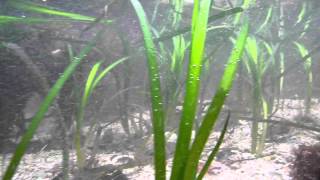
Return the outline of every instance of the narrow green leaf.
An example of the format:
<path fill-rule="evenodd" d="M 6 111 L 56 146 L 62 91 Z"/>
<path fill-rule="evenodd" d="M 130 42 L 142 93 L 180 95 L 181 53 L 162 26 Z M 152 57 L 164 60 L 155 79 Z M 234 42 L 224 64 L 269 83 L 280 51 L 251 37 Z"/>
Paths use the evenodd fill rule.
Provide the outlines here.
<path fill-rule="evenodd" d="M 77 159 L 77 163 L 80 169 L 84 167 L 85 163 L 85 156 L 81 149 L 81 130 L 83 122 L 84 116 L 85 107 L 87 104 L 89 98 L 90 98 L 92 90 L 92 85 L 95 77 L 100 67 L 101 63 L 101 62 L 97 63 L 96 63 L 91 70 L 88 76 L 82 98 L 77 115 L 76 122 L 75 142 L 76 152 Z"/>
<path fill-rule="evenodd" d="M 25 1 L 26 0 L 9 0 L 8 2 L 12 7 L 23 10 L 45 14 L 58 16 L 67 17 L 75 20 L 88 21 L 94 21 L 95 19 L 94 17 L 86 16 L 74 13 L 72 13 L 51 9 L 47 7 L 38 5 L 34 3 Z"/>
<path fill-rule="evenodd" d="M 55 18 L 36 18 L 24 17 L 6 16 L 2 15 L 1 17 L 0 15 L 0 24 L 20 23 L 24 24 L 28 24 L 45 23 L 54 23 L 52 22 L 58 23 L 75 22 L 77 21 L 75 20 L 64 18 L 59 18 L 61 19 Z"/>
<path fill-rule="evenodd" d="M 177 36 L 191 31 L 191 26 L 187 26 L 187 27 L 180 28 L 177 30 L 173 32 L 168 33 L 154 39 L 155 42 L 166 41 L 164 40 L 170 39 L 175 36 Z M 238 7 L 223 11 L 215 15 L 210 16 L 208 22 L 212 22 L 220 19 L 233 14 L 239 13 L 243 11 L 243 9 L 239 7 Z"/>
<path fill-rule="evenodd" d="M 161 90 L 159 72 L 157 58 L 157 52 L 152 38 L 151 29 L 142 6 L 138 0 L 131 0 L 131 3 L 133 6 L 139 19 L 140 27 L 142 31 L 144 39 L 145 53 L 147 57 L 151 93 L 152 116 L 154 137 L 154 146 L 155 154 L 154 152 L 155 164 L 155 179 L 160 180 L 166 180 L 166 156 L 164 128 L 165 128 L 165 122 L 162 97 L 161 94 Z"/>
<path fill-rule="evenodd" d="M 103 70 L 102 71 L 95 79 L 92 86 L 92 89 L 95 89 L 96 87 L 107 74 L 114 68 L 125 61 L 128 60 L 129 57 L 124 57 L 116 61 L 109 65 Z"/>
<path fill-rule="evenodd" d="M 284 57 L 284 53 L 282 52 L 280 52 L 280 65 L 279 70 L 280 68 L 280 74 L 283 74 L 285 70 L 285 65 L 284 61 L 285 61 Z M 284 76 L 282 76 L 280 77 L 279 88 L 280 92 L 282 92 L 284 85 Z"/>
<path fill-rule="evenodd" d="M 259 54 L 258 50 L 258 46 L 255 38 L 253 37 L 248 37 L 246 46 L 246 50 L 248 54 L 253 61 L 255 65 L 258 65 L 258 54 Z"/>
<path fill-rule="evenodd" d="M 189 154 L 188 159 L 184 173 L 184 177 L 188 177 L 190 179 L 194 179 L 196 176 L 196 172 L 198 164 L 200 158 L 211 131 L 212 130 L 226 98 L 231 88 L 233 81 L 238 65 L 238 63 L 241 59 L 246 41 L 248 35 L 248 31 L 249 27 L 247 21 L 243 26 L 241 31 L 238 37 L 234 48 L 229 59 L 222 77 L 218 88 L 207 112 L 197 133 Z"/>
<path fill-rule="evenodd" d="M 100 36 L 102 32 L 100 32 L 90 43 L 83 48 L 78 56 L 74 58 L 70 64 L 65 70 L 63 74 L 57 81 L 51 89 L 40 106 L 39 110 L 38 111 L 32 119 L 27 131 L 23 136 L 20 142 L 17 147 L 3 178 L 3 180 L 10 180 L 13 176 L 21 160 L 21 159 L 25 152 L 33 136 L 43 119 L 50 106 L 53 102 L 55 98 L 59 93 L 65 83 L 71 76 L 75 70 L 76 68 L 91 50 L 97 40 Z"/>
<path fill-rule="evenodd" d="M 97 86 L 106 75 L 114 68 L 128 58 L 126 57 L 120 59 L 109 65 L 98 75 L 97 75 L 102 63 L 103 62 L 99 62 L 94 65 L 89 74 L 87 80 L 82 98 L 82 99 L 78 112 L 76 120 L 76 128 L 77 126 L 75 137 L 76 137 L 75 142 L 77 159 L 78 167 L 83 168 L 85 159 L 84 154 L 81 149 L 81 129 L 83 124 L 85 108 L 87 104 L 90 97 L 91 97 L 92 93 Z"/>
<path fill-rule="evenodd" d="M 188 156 L 189 147 L 191 138 L 192 129 L 194 122 L 197 106 L 198 95 L 199 93 L 200 81 L 203 58 L 208 20 L 211 4 L 211 0 L 202 0 L 201 3 L 197 0 L 195 0 L 194 3 L 191 32 L 192 38 L 191 45 L 190 60 L 188 70 L 187 80 L 186 85 L 186 92 L 183 105 L 182 113 L 180 121 L 179 130 L 175 153 L 173 163 L 171 178 L 171 180 L 178 180 L 183 179 L 185 168 L 185 164 L 187 160 Z"/>
<path fill-rule="evenodd" d="M 300 23 L 304 18 L 305 17 L 307 4 L 308 3 L 304 2 L 302 3 L 302 7 L 299 13 L 298 18 L 296 22 L 296 24 Z"/>
<path fill-rule="evenodd" d="M 8 4 L 15 8 L 27 11 L 55 16 L 65 17 L 65 19 L 45 18 L 30 18 L 16 19 L 16 23 L 18 19 L 19 20 L 24 20 L 22 19 L 26 20 L 21 22 L 22 23 L 27 23 L 25 22 L 33 23 L 40 22 L 38 23 L 51 22 L 74 22 L 72 21 L 79 22 L 83 22 L 87 23 L 88 22 L 93 23 L 93 25 L 98 23 L 109 24 L 113 22 L 112 20 L 107 20 L 103 19 L 103 16 L 96 17 L 86 16 L 80 14 L 67 12 L 63 11 L 55 10 L 52 7 L 42 6 L 35 3 L 23 1 L 24 0 L 11 0 L 7 2 L 9 3 Z M 93 26 L 90 26 L 86 28 L 89 28 Z"/>
<path fill-rule="evenodd" d="M 259 33 L 269 22 L 272 16 L 273 8 L 271 7 L 269 7 L 266 17 L 262 24 L 260 26 L 256 33 Z"/>
<path fill-rule="evenodd" d="M 298 50 L 302 57 L 307 56 L 305 55 L 309 54 L 309 52 L 305 46 L 300 43 L 296 42 L 294 42 L 294 43 L 298 49 Z M 305 62 L 304 64 L 305 66 L 305 68 L 308 72 L 308 70 L 311 66 L 311 64 L 312 60 L 310 56 Z"/>
<path fill-rule="evenodd" d="M 217 143 L 212 151 L 209 156 L 206 162 L 200 172 L 197 178 L 197 180 L 201 180 L 207 172 L 212 162 L 216 156 L 220 148 L 220 147 L 223 142 L 226 131 L 227 133 L 227 128 L 229 123 L 230 117 L 231 112 L 229 111 L 228 110 L 228 114 L 222 130 L 220 135 L 217 141 Z"/>

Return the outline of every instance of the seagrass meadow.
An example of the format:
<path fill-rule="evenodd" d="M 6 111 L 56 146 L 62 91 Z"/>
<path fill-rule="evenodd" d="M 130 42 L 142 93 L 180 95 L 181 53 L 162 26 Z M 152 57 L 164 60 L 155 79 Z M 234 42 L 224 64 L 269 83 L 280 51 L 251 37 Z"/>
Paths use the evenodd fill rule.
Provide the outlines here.
<path fill-rule="evenodd" d="M 235 180 L 311 180 L 320 179 L 320 65 L 319 61 L 320 55 L 320 2 L 316 0 L 301 1 L 297 0 L 93 0 L 5 0 L 0 2 L 0 160 L 1 167 L 0 176 L 3 180 L 31 180 L 35 179 L 58 180 L 143 180 L 147 179 L 172 180 L 230 179 Z"/>

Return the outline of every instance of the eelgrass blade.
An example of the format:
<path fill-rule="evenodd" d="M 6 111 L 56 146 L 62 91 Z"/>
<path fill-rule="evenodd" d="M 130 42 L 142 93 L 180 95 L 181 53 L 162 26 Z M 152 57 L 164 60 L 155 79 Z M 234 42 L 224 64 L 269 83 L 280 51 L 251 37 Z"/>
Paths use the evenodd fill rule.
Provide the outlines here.
<path fill-rule="evenodd" d="M 88 76 L 85 87 L 77 115 L 76 120 L 76 126 L 75 143 L 77 160 L 77 164 L 80 169 L 84 167 L 85 161 L 85 156 L 81 149 L 81 130 L 83 122 L 84 116 L 85 107 L 91 94 L 92 90 L 92 85 L 95 77 L 100 67 L 101 63 L 101 62 L 97 63 L 96 63 L 91 70 Z"/>
<path fill-rule="evenodd" d="M 196 176 L 197 166 L 206 143 L 209 137 L 210 133 L 213 128 L 219 114 L 226 98 L 231 88 L 239 62 L 242 56 L 244 48 L 248 34 L 248 28 L 249 30 L 248 22 L 245 22 L 237 39 L 233 50 L 226 66 L 218 88 L 213 98 L 208 110 L 198 131 L 189 153 L 188 159 L 184 173 L 184 177 L 188 177 L 190 179 L 194 179 Z"/>
<path fill-rule="evenodd" d="M 172 28 L 173 26 L 175 30 L 179 25 L 182 17 L 182 15 L 184 4 L 184 0 L 174 0 L 170 2 L 173 9 L 173 15 Z"/>
<path fill-rule="evenodd" d="M 257 44 L 256 38 L 254 37 L 248 37 L 246 45 L 246 49 L 247 53 L 250 58 L 249 59 L 253 61 L 253 65 L 256 66 L 258 66 L 258 60 L 259 48 Z"/>
<path fill-rule="evenodd" d="M 112 20 L 105 20 L 101 18 L 104 16 L 99 17 L 95 17 L 87 16 L 75 13 L 71 13 L 69 12 L 56 10 L 50 7 L 38 5 L 38 4 L 21 0 L 11 0 L 7 3 L 15 8 L 36 13 L 47 14 L 47 15 L 65 17 L 65 19 L 61 19 L 35 18 L 29 18 L 30 20 L 28 21 L 36 21 L 40 22 L 44 21 L 44 22 L 48 21 L 59 22 L 73 21 L 82 22 L 92 22 L 93 24 L 100 23 L 107 24 L 112 23 Z M 26 18 L 21 18 L 26 20 L 28 19 Z"/>
<path fill-rule="evenodd" d="M 259 33 L 269 22 L 273 14 L 273 8 L 271 7 L 269 7 L 267 14 L 264 21 L 263 22 L 260 26 L 258 30 L 257 29 L 256 33 Z"/>
<path fill-rule="evenodd" d="M 159 42 L 167 40 L 179 35 L 181 35 L 183 34 L 191 31 L 191 26 L 187 26 L 187 27 L 180 28 L 177 30 L 173 32 L 167 33 L 161 36 L 154 39 L 154 42 Z M 218 14 L 210 16 L 208 22 L 212 22 L 220 19 L 230 15 L 239 13 L 243 11 L 243 9 L 239 7 L 235 7 L 237 8 L 234 8 L 220 12 Z"/>
<path fill-rule="evenodd" d="M 85 156 L 81 148 L 81 129 L 83 124 L 85 108 L 87 104 L 89 99 L 91 96 L 93 91 L 105 76 L 114 68 L 128 58 L 120 58 L 122 59 L 116 61 L 108 66 L 98 75 L 97 74 L 101 66 L 102 62 L 99 62 L 94 65 L 89 74 L 87 80 L 83 94 L 76 121 L 76 140 L 75 138 L 76 149 L 77 161 L 79 168 L 83 168 L 85 163 Z"/>
<path fill-rule="evenodd" d="M 253 87 L 252 102 L 252 116 L 256 120 L 252 122 L 251 135 L 252 140 L 251 145 L 251 152 L 253 153 L 257 153 L 261 142 L 262 123 L 258 123 L 257 119 L 261 119 L 262 111 L 262 88 L 261 90 L 262 85 L 261 80 L 262 82 L 262 68 L 261 64 L 263 64 L 263 61 L 261 56 L 259 56 L 260 50 L 257 41 L 255 37 L 248 37 L 246 45 L 246 53 L 248 57 L 246 63 L 247 68 L 252 80 Z"/>
<path fill-rule="evenodd" d="M 180 121 L 178 137 L 175 152 L 172 169 L 171 180 L 177 180 L 184 179 L 185 164 L 187 160 L 189 151 L 189 147 L 191 139 L 192 129 L 194 122 L 197 108 L 197 104 L 199 92 L 200 84 L 201 71 L 203 62 L 203 57 L 205 46 L 206 35 L 208 20 L 211 4 L 212 0 L 204 0 L 200 2 L 199 0 L 195 0 L 194 3 L 191 31 L 192 38 L 191 45 L 190 60 L 188 70 L 186 86 L 186 94 L 185 94 L 181 118 Z"/>
<path fill-rule="evenodd" d="M 231 113 L 229 109 L 227 117 L 220 135 L 217 141 L 217 143 L 212 151 L 209 156 L 206 162 L 200 172 L 198 176 L 197 175 L 197 180 L 201 180 L 207 172 L 212 162 L 216 156 L 219 150 L 221 145 L 223 142 L 225 134 L 227 131 L 228 123 L 229 125 L 230 115 Z"/>
<path fill-rule="evenodd" d="M 302 6 L 299 13 L 298 18 L 296 22 L 296 24 L 300 23 L 305 17 L 306 13 L 307 9 L 306 11 L 307 7 L 306 9 L 307 5 L 307 4 L 308 3 L 304 2 L 303 1 Z"/>
<path fill-rule="evenodd" d="M 25 24 L 30 24 L 47 23 L 53 23 L 53 22 L 57 23 L 74 22 L 78 21 L 79 20 L 75 20 L 64 18 L 59 18 L 61 19 L 55 18 L 38 18 L 24 17 L 6 16 L 2 15 L 1 17 L 0 15 L 0 24 L 20 23 Z M 85 20 L 84 22 L 86 22 Z"/>
<path fill-rule="evenodd" d="M 20 143 L 19 143 L 7 169 L 4 176 L 3 175 L 3 180 L 11 180 L 21 160 L 21 159 L 25 152 L 32 138 L 38 127 L 42 121 L 48 109 L 53 102 L 55 98 L 59 93 L 65 83 L 71 76 L 74 72 L 76 68 L 91 50 L 95 43 L 98 38 L 100 37 L 101 33 L 99 33 L 90 43 L 83 48 L 78 56 L 73 59 L 69 66 L 65 69 L 64 73 L 60 77 L 54 85 L 50 90 L 47 96 L 46 96 L 39 109 L 33 118 L 28 128 L 27 132 L 23 135 Z"/>
<path fill-rule="evenodd" d="M 104 77 L 114 68 L 125 61 L 128 60 L 129 57 L 124 57 L 116 61 L 109 65 L 103 70 L 102 71 L 96 78 L 95 81 L 94 80 L 92 87 L 93 85 L 92 89 L 95 89 L 98 84 L 99 86 L 99 84 Z"/>
<path fill-rule="evenodd" d="M 279 68 L 280 74 L 284 74 L 285 70 L 285 60 L 284 53 L 282 52 L 280 52 L 280 64 Z M 280 76 L 279 79 L 279 92 L 282 93 L 284 85 L 284 76 Z M 277 79 L 277 76 L 276 77 Z"/>
<path fill-rule="evenodd" d="M 145 52 L 147 57 L 151 93 L 152 116 L 154 137 L 154 148 L 155 154 L 154 152 L 155 168 L 155 179 L 160 180 L 166 180 L 166 159 L 165 138 L 164 131 L 165 123 L 163 105 L 161 93 L 160 81 L 156 50 L 156 48 L 152 39 L 152 35 L 150 29 L 151 29 L 142 6 L 138 0 L 131 0 L 131 4 L 132 4 L 135 10 L 139 20 L 144 39 Z"/>
<path fill-rule="evenodd" d="M 9 0 L 8 2 L 10 6 L 11 6 L 18 9 L 34 12 L 51 15 L 58 16 L 67 17 L 71 19 L 83 21 L 94 21 L 95 19 L 95 17 L 86 16 L 74 13 L 72 13 L 50 9 L 49 7 L 41 6 L 31 2 L 28 2 L 24 0 Z"/>
<path fill-rule="evenodd" d="M 242 8 L 246 10 L 247 9 L 248 9 L 253 3 L 254 5 L 256 0 L 243 0 L 242 3 Z M 237 14 L 234 20 L 234 24 L 238 24 L 240 20 L 242 15 L 244 14 L 242 13 L 238 14 Z"/>
<path fill-rule="evenodd" d="M 310 113 L 312 93 L 312 83 L 313 79 L 312 68 L 312 58 L 310 57 L 306 59 L 304 63 L 304 67 L 307 74 L 307 86 L 306 91 L 305 108 L 305 112 L 306 114 Z M 298 42 L 294 42 L 302 58 L 309 54 L 309 52 L 307 48 L 302 44 Z"/>

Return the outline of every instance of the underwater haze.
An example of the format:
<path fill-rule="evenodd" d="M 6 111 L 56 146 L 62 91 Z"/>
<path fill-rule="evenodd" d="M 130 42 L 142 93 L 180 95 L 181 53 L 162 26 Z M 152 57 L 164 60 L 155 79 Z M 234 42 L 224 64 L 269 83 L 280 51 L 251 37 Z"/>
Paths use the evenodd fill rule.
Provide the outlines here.
<path fill-rule="evenodd" d="M 311 180 L 320 179 L 320 62 L 320 33 L 319 29 L 320 3 L 316 0 L 301 1 L 296 0 L 92 0 L 6 0 L 0 2 L 0 176 L 4 180 L 128 180 L 168 180 L 226 180 Z"/>

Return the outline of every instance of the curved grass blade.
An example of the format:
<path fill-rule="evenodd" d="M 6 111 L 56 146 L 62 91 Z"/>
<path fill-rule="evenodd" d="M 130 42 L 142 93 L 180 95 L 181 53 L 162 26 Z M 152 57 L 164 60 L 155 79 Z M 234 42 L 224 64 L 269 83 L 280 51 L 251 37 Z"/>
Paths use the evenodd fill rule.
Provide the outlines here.
<path fill-rule="evenodd" d="M 190 32 L 191 28 L 191 26 L 187 26 L 187 27 L 180 28 L 177 30 L 173 32 L 168 33 L 154 39 L 154 42 L 159 42 L 167 40 L 172 38 L 173 37 L 184 34 L 185 33 Z M 230 15 L 239 13 L 243 11 L 243 9 L 239 7 L 238 7 L 223 11 L 215 15 L 210 16 L 208 22 L 212 22 Z"/>
<path fill-rule="evenodd" d="M 78 56 L 74 58 L 70 64 L 65 70 L 63 74 L 57 81 L 51 89 L 48 94 L 45 98 L 40 107 L 38 111 L 32 119 L 27 131 L 23 136 L 20 143 L 19 143 L 13 156 L 7 169 L 3 178 L 3 180 L 10 180 L 13 176 L 21 160 L 21 159 L 25 152 L 32 138 L 38 127 L 42 121 L 48 109 L 53 102 L 55 98 L 59 93 L 65 83 L 71 76 L 75 70 L 76 68 L 80 63 L 92 49 L 96 41 L 100 36 L 102 32 L 100 32 L 90 43 L 83 48 Z"/>
<path fill-rule="evenodd" d="M 310 113 L 312 93 L 312 83 L 313 79 L 312 68 L 312 59 L 310 56 L 309 59 L 308 57 L 304 63 L 304 68 L 307 74 L 307 86 L 306 91 L 305 108 L 305 112 L 306 114 Z M 297 48 L 299 53 L 300 53 L 301 57 L 304 57 L 309 54 L 309 52 L 307 48 L 302 44 L 298 42 L 294 42 L 294 43 Z"/>
<path fill-rule="evenodd" d="M 249 30 L 248 22 L 245 22 L 240 33 L 238 37 L 234 48 L 229 59 L 223 75 L 221 79 L 220 84 L 213 98 L 209 108 L 205 116 L 193 143 L 190 150 L 186 167 L 184 174 L 184 177 L 187 177 L 193 180 L 196 176 L 196 172 L 199 160 L 202 152 L 204 148 L 209 136 L 212 129 L 216 121 L 220 111 L 229 92 L 231 88 L 238 64 L 242 56 L 244 49 L 245 44 L 248 34 L 248 28 Z"/>
<path fill-rule="evenodd" d="M 223 142 L 225 134 L 226 133 L 230 118 L 230 115 L 231 113 L 229 109 L 227 117 L 220 135 L 217 141 L 217 143 L 212 151 L 209 156 L 205 164 L 199 174 L 197 178 L 197 180 L 201 180 L 207 172 L 212 162 L 216 156 L 218 152 L 220 147 Z"/>
<path fill-rule="evenodd" d="M 305 17 L 306 13 L 307 9 L 306 11 L 307 7 L 306 9 L 307 5 L 307 3 L 305 2 L 303 2 L 302 6 L 299 13 L 298 18 L 296 22 L 296 24 L 300 23 Z"/>
<path fill-rule="evenodd" d="M 121 58 L 121 59 L 113 63 L 108 66 L 98 75 L 97 74 L 101 66 L 102 62 L 99 62 L 94 65 L 89 74 L 87 80 L 81 102 L 76 121 L 76 137 L 75 141 L 76 149 L 77 161 L 79 168 L 83 168 L 85 164 L 85 156 L 81 149 L 81 129 L 83 124 L 85 108 L 91 95 L 93 91 L 105 76 L 114 68 L 128 58 Z"/>
<path fill-rule="evenodd" d="M 76 150 L 77 162 L 78 166 L 80 169 L 84 167 L 85 161 L 85 156 L 81 149 L 81 130 L 83 122 L 84 116 L 85 107 L 91 94 L 92 90 L 92 85 L 95 77 L 101 65 L 101 62 L 99 62 L 94 65 L 89 74 L 86 83 L 85 88 L 81 101 L 79 109 L 77 115 L 76 121 L 75 144 Z"/>
<path fill-rule="evenodd" d="M 273 14 L 273 8 L 271 7 L 269 7 L 267 14 L 264 21 L 263 22 L 260 26 L 258 30 L 257 29 L 256 33 L 259 33 L 269 22 Z"/>
<path fill-rule="evenodd" d="M 203 56 L 205 47 L 205 43 L 208 20 L 211 4 L 211 0 L 203 0 L 200 4 L 199 0 L 195 0 L 194 3 L 191 32 L 192 36 L 191 46 L 190 59 L 188 70 L 186 86 L 186 92 L 183 105 L 182 113 L 180 121 L 179 130 L 175 153 L 173 163 L 171 178 L 173 180 L 183 179 L 184 172 L 185 168 L 185 164 L 188 157 L 189 147 L 191 139 L 192 129 L 194 123 L 197 107 L 198 96 L 199 92 L 200 84 L 201 71 L 203 62 Z"/>
<path fill-rule="evenodd" d="M 29 2 L 27 2 L 23 0 L 9 0 L 8 3 L 11 6 L 15 8 L 27 11 L 29 11 L 44 14 L 63 17 L 69 18 L 73 20 L 80 21 L 85 21 L 94 22 L 98 19 L 95 17 L 87 16 L 75 13 L 72 13 L 63 11 L 55 10 L 52 8 L 44 6 L 39 5 L 35 3 Z M 106 23 L 107 24 L 112 22 L 112 20 L 101 20 L 102 23 Z"/>
<path fill-rule="evenodd" d="M 154 156 L 155 160 L 155 178 L 158 180 L 166 180 L 166 158 L 165 139 L 164 130 L 165 124 L 164 111 L 163 109 L 160 82 L 158 66 L 157 59 L 157 54 L 156 48 L 152 39 L 152 35 L 150 29 L 151 29 L 146 17 L 146 15 L 143 8 L 138 0 L 131 0 L 131 3 L 133 6 L 139 19 L 140 27 L 142 31 L 144 39 L 145 52 L 147 57 L 148 65 L 151 94 L 152 115 L 154 138 L 154 148 L 155 152 Z"/>
<path fill-rule="evenodd" d="M 125 57 L 123 58 L 122 58 L 109 65 L 98 75 L 93 83 L 92 88 L 95 89 L 96 87 L 105 76 L 114 68 L 125 61 L 128 60 L 129 57 Z"/>

